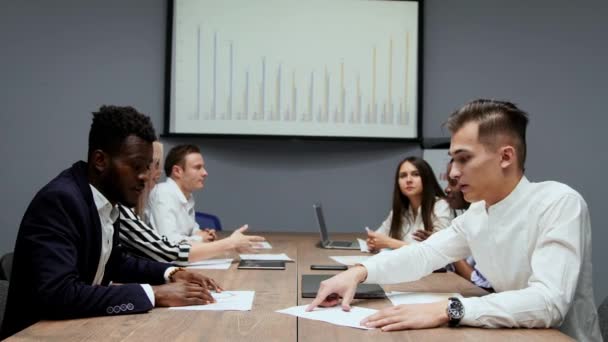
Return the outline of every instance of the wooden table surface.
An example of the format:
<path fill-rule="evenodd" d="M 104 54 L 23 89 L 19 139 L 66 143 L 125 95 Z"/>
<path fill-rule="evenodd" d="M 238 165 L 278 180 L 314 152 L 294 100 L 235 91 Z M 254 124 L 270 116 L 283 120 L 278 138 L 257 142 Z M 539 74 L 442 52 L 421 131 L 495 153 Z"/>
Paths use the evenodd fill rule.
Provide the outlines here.
<path fill-rule="evenodd" d="M 337 326 L 322 322 L 298 318 L 288 315 L 276 313 L 277 310 L 308 303 L 313 299 L 302 298 L 299 294 L 301 274 L 335 274 L 335 271 L 310 271 L 310 264 L 337 264 L 328 256 L 341 255 L 363 255 L 357 251 L 317 249 L 318 235 L 310 234 L 269 233 L 265 235 L 274 249 L 261 252 L 286 253 L 296 262 L 287 264 L 286 270 L 237 270 L 236 259 L 228 270 L 204 270 L 205 274 L 219 281 L 226 290 L 254 290 L 255 296 L 252 311 L 185 311 L 156 308 L 145 314 L 87 318 L 61 321 L 41 321 L 11 337 L 7 341 L 39 340 L 50 341 L 216 341 L 354 341 L 364 340 L 385 341 L 548 341 L 570 341 L 567 336 L 555 329 L 483 329 L 464 327 L 392 332 L 382 332 L 378 330 L 366 330 Z M 436 273 L 415 282 L 384 286 L 386 290 L 438 292 L 457 292 L 465 296 L 481 296 L 487 293 L 456 275 L 447 273 Z M 357 306 L 379 309 L 391 305 L 388 299 L 355 301 Z M 337 238 L 353 238 L 354 234 L 336 234 Z"/>

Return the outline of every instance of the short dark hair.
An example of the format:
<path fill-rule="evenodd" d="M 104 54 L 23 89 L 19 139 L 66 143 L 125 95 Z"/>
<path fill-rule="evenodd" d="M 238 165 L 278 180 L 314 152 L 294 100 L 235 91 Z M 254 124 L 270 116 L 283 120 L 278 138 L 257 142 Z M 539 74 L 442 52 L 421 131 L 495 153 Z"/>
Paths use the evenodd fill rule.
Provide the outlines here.
<path fill-rule="evenodd" d="M 470 121 L 479 123 L 478 138 L 481 143 L 487 146 L 496 146 L 496 135 L 505 135 L 513 139 L 520 168 L 523 170 L 526 158 L 526 130 L 528 122 L 528 114 L 510 102 L 486 99 L 477 99 L 467 104 L 460 109 L 451 114 L 446 124 L 452 135 Z"/>
<path fill-rule="evenodd" d="M 172 148 L 167 155 L 165 162 L 164 169 L 167 177 L 171 177 L 173 166 L 177 165 L 183 168 L 185 167 L 185 158 L 188 154 L 193 153 L 201 153 L 199 147 L 195 145 L 189 144 L 181 144 L 183 145 L 178 145 Z"/>
<path fill-rule="evenodd" d="M 117 155 L 123 142 L 128 136 L 134 135 L 146 141 L 151 143 L 156 140 L 156 134 L 149 117 L 139 112 L 132 107 L 124 107 L 103 105 L 98 112 L 93 112 L 93 119 L 89 134 L 89 138 L 88 155 L 90 156 L 92 152 L 98 149 L 102 150 L 112 155 Z"/>

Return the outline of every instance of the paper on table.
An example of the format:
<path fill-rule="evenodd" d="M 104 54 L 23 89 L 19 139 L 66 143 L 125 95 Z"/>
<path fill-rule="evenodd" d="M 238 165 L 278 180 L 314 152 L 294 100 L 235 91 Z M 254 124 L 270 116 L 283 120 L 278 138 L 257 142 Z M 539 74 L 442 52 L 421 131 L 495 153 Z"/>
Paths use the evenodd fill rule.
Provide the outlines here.
<path fill-rule="evenodd" d="M 196 269 L 229 269 L 233 260 L 234 259 L 208 259 L 210 260 L 205 260 L 197 262 L 193 262 L 188 264 L 187 268 Z"/>
<path fill-rule="evenodd" d="M 369 249 L 367 244 L 365 240 L 358 238 L 357 239 L 361 252 L 369 253 Z"/>
<path fill-rule="evenodd" d="M 270 243 L 266 241 L 261 241 L 263 242 L 256 242 L 253 246 L 254 249 L 272 249 L 272 247 Z"/>
<path fill-rule="evenodd" d="M 442 293 L 420 292 L 404 292 L 395 291 L 387 293 L 388 298 L 392 303 L 393 305 L 408 304 L 415 304 L 430 303 L 442 301 L 446 300 L 450 297 L 454 297 L 463 298 L 462 294 L 456 293 Z"/>
<path fill-rule="evenodd" d="M 209 311 L 250 311 L 252 307 L 255 291 L 224 291 L 220 293 L 210 292 L 216 301 L 216 303 L 204 305 L 197 305 L 176 307 L 172 307 L 169 309 L 178 310 L 186 310 Z"/>
<path fill-rule="evenodd" d="M 240 254 L 241 261 L 242 260 L 270 260 L 289 261 L 293 261 L 292 259 L 288 257 L 285 253 L 282 253 L 278 254 Z"/>
<path fill-rule="evenodd" d="M 361 263 L 369 258 L 369 256 L 365 256 L 356 255 L 352 256 L 330 256 L 330 258 L 339 263 L 345 265 L 350 266 Z"/>
<path fill-rule="evenodd" d="M 318 307 L 310 312 L 306 312 L 305 310 L 308 305 L 302 305 L 276 311 L 275 312 L 292 315 L 298 317 L 309 319 L 322 321 L 337 325 L 369 330 L 373 328 L 364 327 L 359 324 L 363 319 L 377 312 L 377 310 L 367 308 L 351 306 L 351 311 L 347 312 L 342 310 L 341 306 L 339 306 L 328 308 L 322 308 Z"/>

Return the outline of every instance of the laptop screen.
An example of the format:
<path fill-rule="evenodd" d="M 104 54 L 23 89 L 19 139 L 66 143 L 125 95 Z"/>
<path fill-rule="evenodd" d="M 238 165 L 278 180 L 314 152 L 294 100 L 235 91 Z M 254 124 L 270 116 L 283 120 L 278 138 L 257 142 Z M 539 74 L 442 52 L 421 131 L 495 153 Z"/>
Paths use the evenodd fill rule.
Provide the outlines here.
<path fill-rule="evenodd" d="M 321 242 L 324 244 L 328 243 L 329 239 L 325 223 L 321 205 L 322 204 L 318 203 L 313 205 L 316 215 L 321 237 Z"/>

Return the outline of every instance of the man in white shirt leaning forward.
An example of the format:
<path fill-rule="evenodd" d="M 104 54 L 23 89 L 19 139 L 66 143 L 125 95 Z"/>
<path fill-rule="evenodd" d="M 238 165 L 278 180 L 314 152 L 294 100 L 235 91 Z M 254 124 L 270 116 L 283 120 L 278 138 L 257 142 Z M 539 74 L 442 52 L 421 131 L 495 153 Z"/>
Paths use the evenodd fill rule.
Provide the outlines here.
<path fill-rule="evenodd" d="M 447 301 L 428 304 L 401 305 L 384 309 L 362 321 L 364 326 L 380 328 L 385 331 L 437 327 L 446 324 L 452 326 L 463 325 L 491 328 L 507 327 L 540 328 L 555 327 L 578 341 L 601 341 L 592 287 L 591 242 L 590 218 L 586 202 L 575 190 L 563 184 L 551 181 L 536 183 L 531 182 L 523 175 L 526 152 L 525 132 L 528 121 L 527 114 L 511 103 L 492 100 L 475 100 L 452 114 L 446 125 L 452 133 L 450 151 L 454 161 L 450 176 L 458 180 L 465 198 L 472 205 L 466 213 L 454 219 L 451 226 L 433 235 L 423 243 L 374 256 L 361 264 L 322 282 L 317 296 L 306 310 L 311 310 L 317 306 L 333 306 L 342 301 L 343 310 L 349 310 L 358 283 L 367 282 L 389 284 L 416 280 L 445 265 L 472 255 L 478 263 L 477 267 L 493 285 L 496 293 L 476 298 L 451 298 Z"/>

